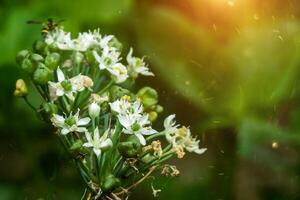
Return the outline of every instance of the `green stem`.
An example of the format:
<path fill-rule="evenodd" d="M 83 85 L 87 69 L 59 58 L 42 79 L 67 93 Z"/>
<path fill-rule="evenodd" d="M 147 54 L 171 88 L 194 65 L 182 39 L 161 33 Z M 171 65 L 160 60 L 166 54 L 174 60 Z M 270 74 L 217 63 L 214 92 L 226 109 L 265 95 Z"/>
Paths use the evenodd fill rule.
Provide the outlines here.
<path fill-rule="evenodd" d="M 111 80 L 110 81 L 105 87 L 101 89 L 98 93 L 100 95 L 106 91 L 108 89 L 115 83 L 113 82 L 115 81 Z"/>
<path fill-rule="evenodd" d="M 37 111 L 37 110 L 28 100 L 26 96 L 23 97 L 23 98 L 30 108 L 34 110 L 36 113 Z"/>
<path fill-rule="evenodd" d="M 155 134 L 152 135 L 147 138 L 146 139 L 147 142 L 151 141 L 152 139 L 162 136 L 166 135 L 165 134 L 164 130 L 163 132 L 162 132 Z"/>

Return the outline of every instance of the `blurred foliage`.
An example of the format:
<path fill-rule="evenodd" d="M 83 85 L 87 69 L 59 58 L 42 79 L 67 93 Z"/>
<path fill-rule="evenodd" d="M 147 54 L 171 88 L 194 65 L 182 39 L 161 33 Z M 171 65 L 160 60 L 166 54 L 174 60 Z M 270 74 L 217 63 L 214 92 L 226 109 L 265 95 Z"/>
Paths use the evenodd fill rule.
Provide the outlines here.
<path fill-rule="evenodd" d="M 3 0 L 0 4 L 0 173 L 0 199 L 79 199 L 82 192 L 80 180 L 49 127 L 38 120 L 22 101 L 12 97 L 15 80 L 24 74 L 16 68 L 15 56 L 18 51 L 29 47 L 34 39 L 40 37 L 40 26 L 25 24 L 28 19 L 44 20 L 50 17 L 57 19 L 66 19 L 62 26 L 74 33 L 81 30 L 100 28 L 103 33 L 116 35 L 125 45 L 125 50 L 134 45 L 137 54 L 145 55 L 156 75 L 156 79 L 147 78 L 139 81 L 140 85 L 149 84 L 159 91 L 162 104 L 168 113 L 176 112 L 182 124 L 190 124 L 194 132 L 198 133 L 203 145 L 208 148 L 208 152 L 201 157 L 187 157 L 186 162 L 179 164 L 183 175 L 177 179 L 150 180 L 133 194 L 132 199 L 153 199 L 150 188 L 151 183 L 156 188 L 162 188 L 161 199 L 249 199 L 300 199 L 299 183 L 300 167 L 299 153 L 300 137 L 299 133 L 300 127 L 299 63 L 300 59 L 300 3 L 296 0 L 285 2 L 278 0 L 227 0 L 147 0 L 143 1 L 125 0 L 89 0 L 85 1 L 59 0 L 46 1 L 28 0 L 23 1 Z M 34 88 L 29 88 L 31 93 L 29 97 L 36 106 L 39 98 L 34 92 Z"/>

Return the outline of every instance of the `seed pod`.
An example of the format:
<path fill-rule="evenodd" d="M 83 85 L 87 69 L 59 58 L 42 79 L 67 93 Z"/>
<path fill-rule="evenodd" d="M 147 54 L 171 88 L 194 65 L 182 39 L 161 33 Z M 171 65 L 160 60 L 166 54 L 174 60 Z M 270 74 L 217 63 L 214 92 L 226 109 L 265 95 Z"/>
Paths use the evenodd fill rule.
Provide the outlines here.
<path fill-rule="evenodd" d="M 91 50 L 87 50 L 85 53 L 86 61 L 87 59 L 88 63 L 93 64 L 95 63 L 95 58 L 93 54 L 93 51 Z"/>
<path fill-rule="evenodd" d="M 44 59 L 41 55 L 34 53 L 30 55 L 30 59 L 34 62 L 37 63 L 45 61 L 44 60 Z"/>
<path fill-rule="evenodd" d="M 58 110 L 57 106 L 53 103 L 44 103 L 39 107 L 41 108 L 40 115 L 44 121 L 49 122 L 51 117 L 58 112 Z"/>
<path fill-rule="evenodd" d="M 41 85 L 47 84 L 49 80 L 50 81 L 53 77 L 53 71 L 52 71 L 48 68 L 42 63 L 38 63 L 38 67 L 37 68 L 34 72 L 33 77 L 34 82 Z"/>
<path fill-rule="evenodd" d="M 112 191 L 113 190 L 120 186 L 121 184 L 120 180 L 113 175 L 114 174 L 109 174 L 105 179 L 101 188 L 102 188 L 104 192 Z"/>
<path fill-rule="evenodd" d="M 156 90 L 150 87 L 145 87 L 141 89 L 140 89 L 137 94 L 138 97 L 141 98 L 142 101 L 145 108 L 148 108 L 156 104 L 157 104 L 158 100 L 158 95 Z"/>
<path fill-rule="evenodd" d="M 23 50 L 19 52 L 16 57 L 16 61 L 19 65 L 23 65 L 22 64 L 24 60 L 24 59 L 28 57 L 30 53 L 28 50 Z"/>
<path fill-rule="evenodd" d="M 118 99 L 123 96 L 128 95 L 126 96 L 131 96 L 131 92 L 128 90 L 118 86 L 115 85 L 111 87 L 109 91 L 110 95 L 112 101 L 114 101 Z"/>
<path fill-rule="evenodd" d="M 45 55 L 45 48 L 47 45 L 44 41 L 38 40 L 36 40 L 33 45 L 33 51 L 36 53 L 43 55 Z"/>
<path fill-rule="evenodd" d="M 55 53 L 52 53 L 46 56 L 45 60 L 45 64 L 49 69 L 54 70 L 57 68 L 60 60 L 60 54 L 53 52 Z"/>
<path fill-rule="evenodd" d="M 25 71 L 30 74 L 34 72 L 36 68 L 36 66 L 29 58 L 25 58 L 22 63 L 21 66 L 21 68 Z"/>
<path fill-rule="evenodd" d="M 118 148 L 119 151 L 121 155 L 127 158 L 129 158 L 136 157 L 141 151 L 142 147 L 140 143 L 138 138 L 134 135 L 131 135 L 126 141 L 122 142 L 119 143 Z"/>

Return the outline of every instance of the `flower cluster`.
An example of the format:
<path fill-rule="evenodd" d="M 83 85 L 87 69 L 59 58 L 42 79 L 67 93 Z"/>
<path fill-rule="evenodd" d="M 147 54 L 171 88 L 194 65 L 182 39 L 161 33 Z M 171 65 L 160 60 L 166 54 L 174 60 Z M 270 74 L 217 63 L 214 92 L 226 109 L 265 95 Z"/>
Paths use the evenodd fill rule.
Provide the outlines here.
<path fill-rule="evenodd" d="M 156 130 L 151 126 L 157 117 L 163 110 L 162 106 L 158 105 L 158 94 L 153 88 L 147 87 L 142 88 L 135 93 L 124 86 L 132 84 L 139 75 L 154 76 L 142 58 L 134 57 L 132 47 L 126 57 L 126 63 L 122 61 L 121 54 L 122 46 L 114 36 L 102 36 L 99 31 L 79 33 L 77 38 L 71 38 L 71 33 L 65 31 L 60 26 L 51 31 L 41 40 L 35 42 L 32 50 L 22 50 L 17 57 L 17 61 L 23 70 L 27 72 L 43 101 L 38 109 L 27 100 L 28 91 L 24 80 L 17 80 L 15 95 L 19 97 L 23 97 L 33 110 L 45 121 L 50 123 L 56 128 L 56 132 L 64 147 L 74 162 L 88 190 L 89 198 L 98 199 L 105 198 L 116 199 L 128 195 L 127 191 L 133 188 L 155 171 L 163 169 L 161 173 L 165 175 L 178 176 L 179 172 L 175 166 L 165 165 L 166 161 L 174 156 L 182 158 L 186 151 L 201 154 L 207 149 L 199 148 L 199 140 L 192 136 L 190 129 L 184 126 L 180 127 L 175 121 L 175 115 L 171 115 L 164 120 L 164 130 Z"/>

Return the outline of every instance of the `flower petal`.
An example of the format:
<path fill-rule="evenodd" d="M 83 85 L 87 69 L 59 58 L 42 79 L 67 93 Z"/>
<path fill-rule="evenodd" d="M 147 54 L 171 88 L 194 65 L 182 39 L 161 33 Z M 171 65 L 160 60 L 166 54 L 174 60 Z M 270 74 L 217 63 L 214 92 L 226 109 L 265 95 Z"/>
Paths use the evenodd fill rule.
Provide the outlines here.
<path fill-rule="evenodd" d="M 84 126 L 88 124 L 89 124 L 90 120 L 91 119 L 87 117 L 85 118 L 79 119 L 77 123 L 78 126 Z"/>
<path fill-rule="evenodd" d="M 144 137 L 142 136 L 144 135 L 139 134 L 135 134 L 138 138 L 140 142 L 143 146 L 146 144 L 146 141 Z"/>

